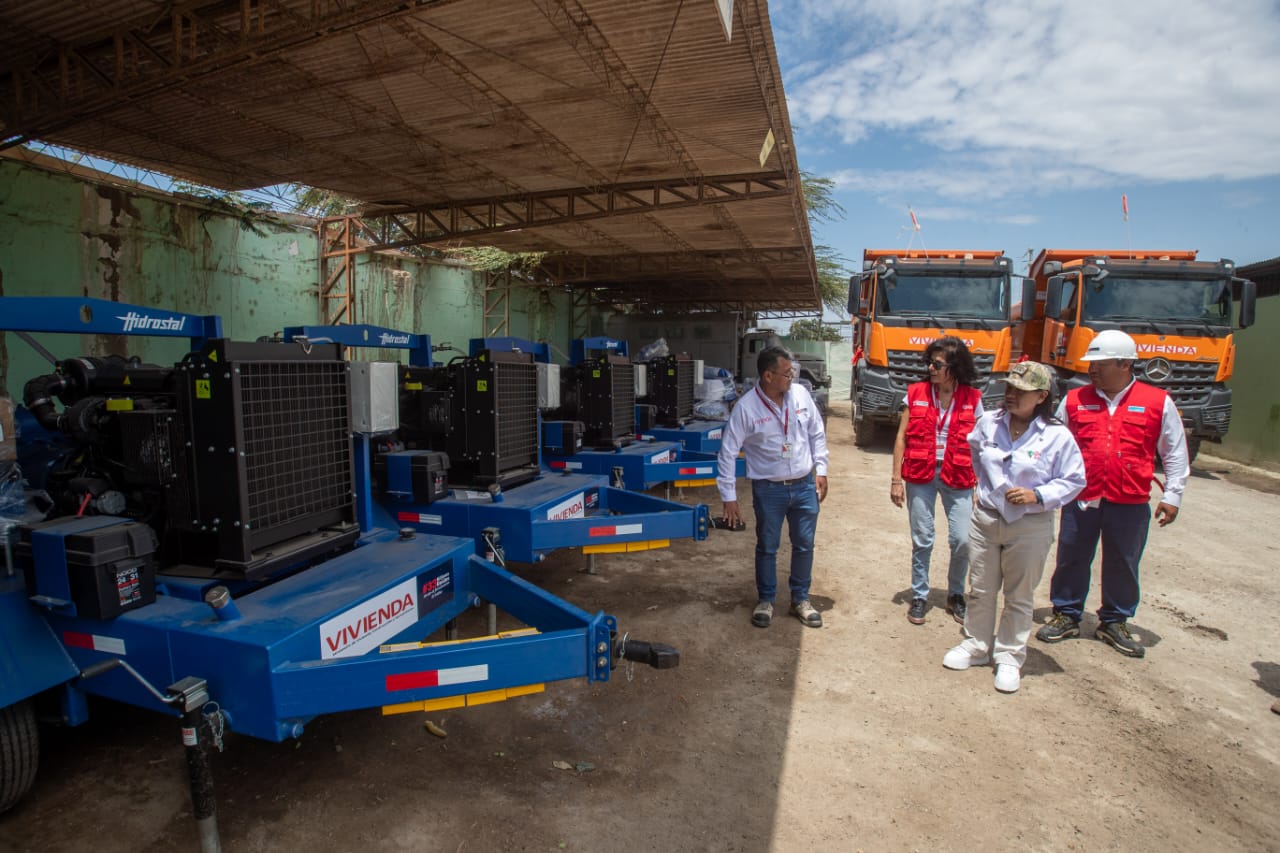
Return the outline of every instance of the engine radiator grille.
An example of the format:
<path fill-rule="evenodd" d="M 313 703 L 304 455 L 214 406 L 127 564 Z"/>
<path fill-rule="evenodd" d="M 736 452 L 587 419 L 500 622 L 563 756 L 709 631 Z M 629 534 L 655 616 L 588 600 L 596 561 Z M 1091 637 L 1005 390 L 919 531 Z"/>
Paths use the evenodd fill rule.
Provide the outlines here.
<path fill-rule="evenodd" d="M 348 400 L 347 367 L 345 363 L 246 362 L 239 364 L 249 524 L 259 531 L 308 515 L 346 507 L 352 503 L 351 454 Z"/>

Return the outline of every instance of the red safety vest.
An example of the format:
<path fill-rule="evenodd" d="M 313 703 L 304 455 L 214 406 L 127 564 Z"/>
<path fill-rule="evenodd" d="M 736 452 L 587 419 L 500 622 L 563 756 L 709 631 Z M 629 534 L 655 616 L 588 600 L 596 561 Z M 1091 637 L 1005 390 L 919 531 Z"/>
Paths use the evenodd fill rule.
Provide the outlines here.
<path fill-rule="evenodd" d="M 1086 470 L 1086 486 L 1077 498 L 1082 501 L 1102 499 L 1121 504 L 1140 504 L 1149 501 L 1157 444 L 1160 437 L 1166 391 L 1136 381 L 1111 415 L 1106 400 L 1090 385 L 1070 391 L 1066 397 L 1066 412 L 1069 427 L 1081 450 Z"/>
<path fill-rule="evenodd" d="M 915 483 L 927 483 L 933 480 L 937 467 L 936 449 L 941 413 L 936 406 L 929 381 L 909 385 L 907 393 L 907 422 L 902 474 L 904 480 Z M 940 475 L 943 483 L 954 489 L 971 488 L 977 483 L 973 468 L 970 449 L 967 439 L 976 422 L 976 412 L 982 396 L 977 389 L 967 385 L 958 385 L 954 388 L 947 438 Z"/>

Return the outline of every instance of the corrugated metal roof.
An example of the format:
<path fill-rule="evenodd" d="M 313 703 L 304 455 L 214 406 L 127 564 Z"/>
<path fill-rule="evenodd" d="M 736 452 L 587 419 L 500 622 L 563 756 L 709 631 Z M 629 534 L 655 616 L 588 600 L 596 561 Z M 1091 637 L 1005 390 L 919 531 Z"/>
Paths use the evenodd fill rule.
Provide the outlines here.
<path fill-rule="evenodd" d="M 729 191 L 720 201 L 551 224 L 506 220 L 507 231 L 438 234 L 440 240 L 496 245 L 509 251 L 548 250 L 572 285 L 605 288 L 628 300 L 722 301 L 760 310 L 819 310 L 812 249 L 766 4 L 761 0 L 736 0 L 732 40 L 726 40 L 715 3 L 662 0 L 294 0 L 164 3 L 147 0 L 0 2 L 0 145 L 35 137 L 231 190 L 293 181 L 333 190 L 386 210 L 487 200 L 525 204 L 529 195 L 678 180 L 694 186 L 717 176 L 771 176 L 790 191 L 756 197 Z M 763 166 L 758 158 L 770 130 L 776 145 Z"/>

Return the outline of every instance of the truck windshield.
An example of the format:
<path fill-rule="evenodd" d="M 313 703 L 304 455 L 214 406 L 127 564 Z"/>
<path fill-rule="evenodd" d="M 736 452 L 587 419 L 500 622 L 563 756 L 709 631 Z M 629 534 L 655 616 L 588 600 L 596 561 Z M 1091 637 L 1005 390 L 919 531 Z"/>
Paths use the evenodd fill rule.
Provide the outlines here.
<path fill-rule="evenodd" d="M 1209 279 L 1126 277 L 1113 274 L 1099 281 L 1086 279 L 1084 311 L 1087 317 L 1094 319 L 1190 320 L 1216 325 L 1229 326 L 1231 321 L 1231 298 L 1229 282 L 1224 279 Z"/>
<path fill-rule="evenodd" d="M 878 314 L 882 316 L 927 315 L 1003 320 L 1007 317 L 1008 278 L 1001 274 L 966 275 L 927 275 L 905 274 L 900 270 L 893 277 L 881 280 L 878 289 Z"/>

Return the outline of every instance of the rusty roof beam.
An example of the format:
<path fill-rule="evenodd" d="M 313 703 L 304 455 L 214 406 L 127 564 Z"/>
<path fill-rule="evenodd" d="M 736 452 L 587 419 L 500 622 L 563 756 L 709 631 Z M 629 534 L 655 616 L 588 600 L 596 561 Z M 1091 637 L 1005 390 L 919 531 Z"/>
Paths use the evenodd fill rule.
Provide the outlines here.
<path fill-rule="evenodd" d="M 707 265 L 723 269 L 735 266 L 771 265 L 806 262 L 807 254 L 803 247 L 782 248 L 745 250 L 710 250 L 687 252 L 630 254 L 622 255 L 553 255 L 543 259 L 541 266 L 550 278 L 560 284 L 565 284 L 691 272 Z"/>
<path fill-rule="evenodd" d="M 160 17 L 144 25 L 123 28 L 105 38 L 78 45 L 55 45 L 25 57 L 11 58 L 12 64 L 0 69 L 0 150 L 48 135 L 131 102 L 234 68 L 244 66 L 382 21 L 391 20 L 457 0 L 368 0 L 348 5 L 329 0 L 308 0 L 290 5 L 271 1 L 272 14 L 266 14 L 266 2 L 251 0 L 217 2 L 171 4 Z M 134 48 L 130 64 L 119 61 L 125 44 Z M 83 67 L 89 74 L 73 73 Z"/>
<path fill-rule="evenodd" d="M 400 248 L 455 239 L 473 239 L 483 235 L 573 223 L 628 214 L 648 214 L 663 210 L 784 196 L 796 192 L 779 172 L 754 175 L 715 176 L 693 182 L 678 178 L 530 193 L 520 195 L 410 207 L 365 210 L 362 215 L 366 222 L 387 221 L 376 249 Z"/>

